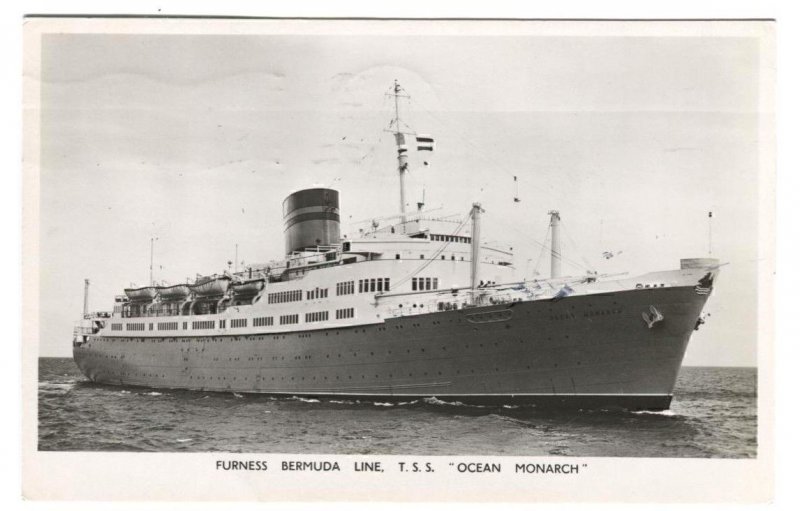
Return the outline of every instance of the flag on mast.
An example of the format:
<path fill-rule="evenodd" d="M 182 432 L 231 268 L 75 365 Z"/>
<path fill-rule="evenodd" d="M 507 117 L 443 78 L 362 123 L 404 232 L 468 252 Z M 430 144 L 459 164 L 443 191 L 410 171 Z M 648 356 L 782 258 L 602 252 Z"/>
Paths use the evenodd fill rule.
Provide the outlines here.
<path fill-rule="evenodd" d="M 417 150 L 420 151 L 433 151 L 435 144 L 434 140 L 431 135 L 416 134 Z"/>
<path fill-rule="evenodd" d="M 396 144 L 397 144 L 399 154 L 400 153 L 406 153 L 408 148 L 407 147 L 405 137 L 406 136 L 402 133 L 395 133 Z"/>

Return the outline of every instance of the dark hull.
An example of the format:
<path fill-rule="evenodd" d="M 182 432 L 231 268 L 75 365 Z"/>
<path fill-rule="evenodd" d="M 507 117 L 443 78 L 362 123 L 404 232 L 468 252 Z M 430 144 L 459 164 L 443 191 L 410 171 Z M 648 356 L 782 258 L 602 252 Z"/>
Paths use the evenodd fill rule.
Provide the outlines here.
<path fill-rule="evenodd" d="M 132 338 L 96 337 L 73 349 L 76 363 L 92 381 L 112 384 L 234 392 L 251 392 L 324 398 L 404 401 L 434 396 L 444 401 L 496 405 L 532 404 L 545 407 L 655 409 L 667 409 L 686 347 L 707 296 L 697 294 L 693 287 L 639 290 L 474 308 L 389 319 L 381 324 L 290 333 L 245 336 Z M 654 305 L 665 318 L 649 328 L 641 315 Z"/>

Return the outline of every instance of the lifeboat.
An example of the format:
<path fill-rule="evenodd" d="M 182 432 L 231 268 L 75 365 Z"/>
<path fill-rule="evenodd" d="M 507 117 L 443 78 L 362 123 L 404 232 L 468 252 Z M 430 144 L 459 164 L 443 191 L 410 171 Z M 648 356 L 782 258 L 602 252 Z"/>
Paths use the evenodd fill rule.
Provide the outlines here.
<path fill-rule="evenodd" d="M 162 300 L 167 301 L 171 301 L 184 300 L 189 296 L 190 292 L 189 286 L 185 284 L 180 284 L 176 285 L 163 287 L 158 288 L 158 292 Z"/>
<path fill-rule="evenodd" d="M 156 287 L 151 286 L 147 287 L 137 288 L 133 288 L 123 289 L 128 298 L 132 301 L 140 302 L 145 301 L 151 301 L 155 298 L 157 291 Z"/>
<path fill-rule="evenodd" d="M 226 293 L 231 280 L 230 276 L 215 276 L 211 277 L 206 277 L 199 279 L 194 285 L 188 286 L 195 294 L 198 297 L 207 297 L 223 295 Z"/>
<path fill-rule="evenodd" d="M 251 298 L 261 292 L 265 286 L 265 280 L 262 278 L 258 278 L 232 284 L 231 286 L 235 299 Z"/>

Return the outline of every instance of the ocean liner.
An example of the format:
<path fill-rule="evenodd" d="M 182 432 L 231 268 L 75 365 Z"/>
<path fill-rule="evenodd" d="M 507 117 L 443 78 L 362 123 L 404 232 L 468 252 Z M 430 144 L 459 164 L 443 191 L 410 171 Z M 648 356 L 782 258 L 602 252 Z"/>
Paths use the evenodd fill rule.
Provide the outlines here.
<path fill-rule="evenodd" d="M 467 403 L 582 408 L 666 409 L 670 406 L 674 385 L 692 332 L 703 322 L 702 311 L 720 267 L 712 258 L 681 259 L 679 268 L 635 276 L 561 275 L 560 213 L 550 211 L 550 278 L 529 280 L 516 279 L 512 250 L 481 242 L 481 206 L 475 202 L 462 220 L 406 211 L 405 183 L 409 143 L 419 150 L 433 150 L 433 138 L 402 130 L 397 103 L 402 88 L 394 82 L 395 116 L 389 128 L 396 140 L 401 212 L 392 222 L 349 236 L 340 234 L 339 191 L 323 187 L 298 190 L 283 200 L 285 257 L 280 260 L 197 278 L 192 284 L 155 285 L 130 289 L 115 298 L 113 313 L 87 311 L 88 279 L 84 296 L 84 313 L 74 330 L 73 353 L 76 364 L 93 383 L 323 398 L 408 401 L 428 397 Z"/>

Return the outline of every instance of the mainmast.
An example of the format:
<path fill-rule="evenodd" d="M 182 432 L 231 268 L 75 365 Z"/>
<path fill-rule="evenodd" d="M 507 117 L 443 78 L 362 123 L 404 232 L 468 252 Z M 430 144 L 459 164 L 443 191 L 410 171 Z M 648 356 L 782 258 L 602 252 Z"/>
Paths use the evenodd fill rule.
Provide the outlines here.
<path fill-rule="evenodd" d="M 400 181 L 400 205 L 401 221 L 404 225 L 407 219 L 406 214 L 405 181 L 405 174 L 408 169 L 407 153 L 408 149 L 405 138 L 405 134 L 401 130 L 401 123 L 399 115 L 399 98 L 404 97 L 408 98 L 410 96 L 399 93 L 403 90 L 395 78 L 392 96 L 394 96 L 395 108 L 395 117 L 392 123 L 394 127 L 394 131 L 398 154 L 398 169 Z"/>
<path fill-rule="evenodd" d="M 154 242 L 157 238 L 151 236 L 150 243 L 150 265 L 149 269 L 150 273 L 149 280 L 149 285 L 154 285 L 153 271 L 154 249 Z"/>
<path fill-rule="evenodd" d="M 560 234 L 560 215 L 558 210 L 552 210 L 547 213 L 551 216 L 550 222 L 551 236 L 551 278 L 556 278 L 561 276 L 561 257 Z"/>

